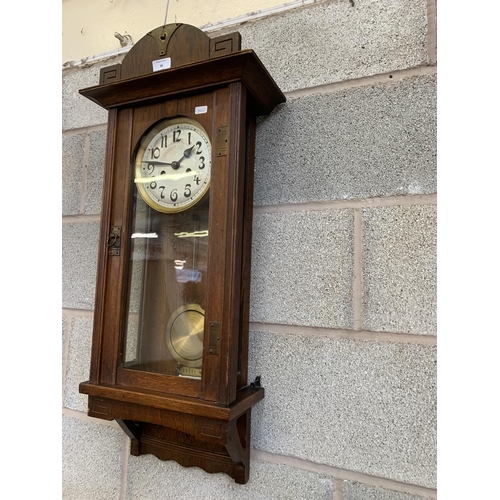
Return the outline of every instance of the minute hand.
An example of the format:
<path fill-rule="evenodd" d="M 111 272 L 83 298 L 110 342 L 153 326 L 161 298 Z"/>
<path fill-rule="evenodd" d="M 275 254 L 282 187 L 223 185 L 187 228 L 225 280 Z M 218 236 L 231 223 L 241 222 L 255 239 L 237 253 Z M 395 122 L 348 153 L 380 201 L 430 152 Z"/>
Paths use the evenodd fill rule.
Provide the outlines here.
<path fill-rule="evenodd" d="M 172 166 L 172 163 L 176 163 L 174 162 L 166 162 L 158 160 L 143 160 L 142 163 L 144 163 L 156 165 L 163 165 Z"/>

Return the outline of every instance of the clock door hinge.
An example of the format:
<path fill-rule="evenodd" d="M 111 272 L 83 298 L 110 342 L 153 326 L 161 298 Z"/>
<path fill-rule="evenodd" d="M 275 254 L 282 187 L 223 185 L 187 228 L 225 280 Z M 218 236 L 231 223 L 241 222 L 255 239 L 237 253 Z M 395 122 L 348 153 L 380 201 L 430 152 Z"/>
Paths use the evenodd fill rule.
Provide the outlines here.
<path fill-rule="evenodd" d="M 219 355 L 220 335 L 220 322 L 212 321 L 209 325 L 209 353 L 215 355 Z"/>
<path fill-rule="evenodd" d="M 222 126 L 217 129 L 217 133 L 216 150 L 217 157 L 223 156 L 227 156 L 228 152 L 228 126 Z"/>

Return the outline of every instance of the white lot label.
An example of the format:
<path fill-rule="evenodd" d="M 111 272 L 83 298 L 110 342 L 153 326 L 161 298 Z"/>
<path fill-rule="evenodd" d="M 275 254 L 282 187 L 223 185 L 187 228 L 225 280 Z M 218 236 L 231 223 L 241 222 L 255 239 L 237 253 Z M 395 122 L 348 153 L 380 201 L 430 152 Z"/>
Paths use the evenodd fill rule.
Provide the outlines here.
<path fill-rule="evenodd" d="M 197 106 L 195 109 L 195 114 L 202 114 L 207 113 L 208 109 L 208 106 L 204 105 L 206 106 Z"/>
<path fill-rule="evenodd" d="M 153 72 L 161 70 L 168 69 L 171 67 L 171 59 L 172 58 L 169 57 L 157 60 L 156 60 L 152 62 L 153 66 Z"/>

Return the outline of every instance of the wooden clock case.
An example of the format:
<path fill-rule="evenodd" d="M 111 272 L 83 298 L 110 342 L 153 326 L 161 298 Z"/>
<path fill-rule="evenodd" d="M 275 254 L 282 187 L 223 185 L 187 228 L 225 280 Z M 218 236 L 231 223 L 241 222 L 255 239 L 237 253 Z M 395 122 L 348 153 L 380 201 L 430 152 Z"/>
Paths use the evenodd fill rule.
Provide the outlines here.
<path fill-rule="evenodd" d="M 104 177 L 93 338 L 89 381 L 80 383 L 79 392 L 89 395 L 88 414 L 93 417 L 117 421 L 130 438 L 132 455 L 152 454 L 163 460 L 174 460 L 184 466 L 197 466 L 210 473 L 224 472 L 243 485 L 249 479 L 251 407 L 265 396 L 258 380 L 250 384 L 247 380 L 250 261 L 256 116 L 267 114 L 286 99 L 252 49 L 241 50 L 240 34 L 235 33 L 211 39 L 199 29 L 186 24 L 170 24 L 154 29 L 135 44 L 121 63 L 101 69 L 99 85 L 81 90 L 81 94 L 109 111 Z M 137 143 L 148 128 L 162 119 L 183 116 L 198 120 L 208 132 L 212 145 L 212 167 L 210 191 L 207 291 L 203 340 L 203 367 L 200 380 L 195 380 L 127 368 L 122 362 L 128 268 L 129 262 L 132 200 L 135 187 L 132 160 Z M 154 72 L 153 66 L 159 59 L 171 67 Z M 206 113 L 194 115 L 199 106 L 207 106 Z"/>

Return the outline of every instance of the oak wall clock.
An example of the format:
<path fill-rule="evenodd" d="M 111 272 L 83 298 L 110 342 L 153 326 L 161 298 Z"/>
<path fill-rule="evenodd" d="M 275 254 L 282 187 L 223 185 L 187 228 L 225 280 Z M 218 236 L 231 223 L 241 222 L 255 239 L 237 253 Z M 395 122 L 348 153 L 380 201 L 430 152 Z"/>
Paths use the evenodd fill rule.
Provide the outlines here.
<path fill-rule="evenodd" d="M 256 116 L 267 114 L 286 99 L 252 49 L 242 51 L 239 32 L 211 39 L 196 27 L 184 24 L 170 24 L 154 29 L 135 44 L 121 63 L 101 69 L 99 85 L 81 90 L 81 94 L 109 111 L 90 379 L 80 384 L 80 392 L 89 395 L 89 416 L 117 421 L 131 439 L 131 455 L 153 454 L 161 460 L 175 460 L 183 466 L 198 466 L 208 472 L 225 472 L 239 483 L 247 483 L 249 473 L 251 407 L 265 396 L 258 380 L 250 384 L 247 379 L 250 261 Z"/>

